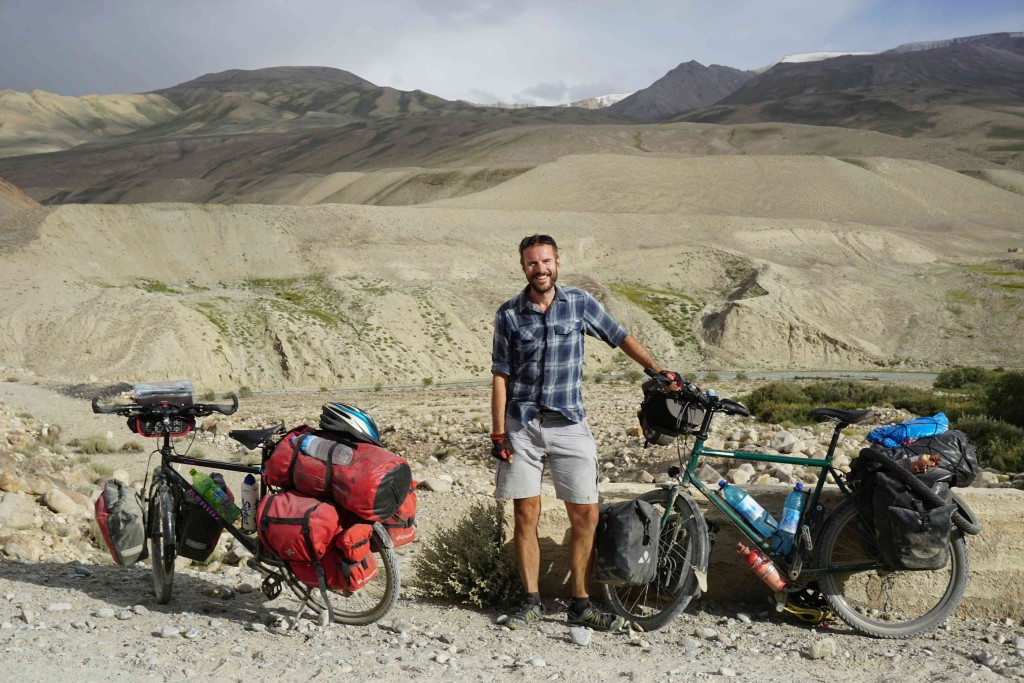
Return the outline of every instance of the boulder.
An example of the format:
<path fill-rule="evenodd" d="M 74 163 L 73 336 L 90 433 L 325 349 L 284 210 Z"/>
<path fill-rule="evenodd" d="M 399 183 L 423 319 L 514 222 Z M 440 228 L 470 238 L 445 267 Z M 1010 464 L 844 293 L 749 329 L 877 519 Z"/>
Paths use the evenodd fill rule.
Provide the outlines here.
<path fill-rule="evenodd" d="M 38 506 L 27 496 L 18 493 L 6 492 L 0 500 L 0 526 L 9 529 L 28 529 L 36 527 L 41 523 Z"/>
<path fill-rule="evenodd" d="M 58 514 L 69 515 L 74 515 L 82 511 L 81 505 L 74 500 L 67 494 L 57 487 L 52 487 L 43 496 L 43 503 L 52 511 Z"/>

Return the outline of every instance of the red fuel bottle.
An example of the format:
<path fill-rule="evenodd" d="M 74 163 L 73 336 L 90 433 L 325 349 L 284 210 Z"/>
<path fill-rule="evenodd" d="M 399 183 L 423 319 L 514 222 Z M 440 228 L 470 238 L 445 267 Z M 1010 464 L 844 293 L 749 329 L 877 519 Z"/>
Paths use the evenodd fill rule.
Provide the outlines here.
<path fill-rule="evenodd" d="M 775 591 L 780 591 L 786 586 L 786 582 L 780 575 L 775 566 L 763 553 L 758 550 L 752 550 L 741 543 L 738 543 L 738 554 L 744 555 L 744 561 L 751 570 L 765 582 L 770 587 Z"/>

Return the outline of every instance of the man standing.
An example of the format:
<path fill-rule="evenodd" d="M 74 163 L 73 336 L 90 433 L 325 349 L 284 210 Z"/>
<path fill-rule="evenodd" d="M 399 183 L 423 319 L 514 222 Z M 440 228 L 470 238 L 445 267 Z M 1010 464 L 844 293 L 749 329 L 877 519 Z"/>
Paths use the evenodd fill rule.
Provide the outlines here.
<path fill-rule="evenodd" d="M 537 529 L 541 506 L 541 480 L 544 467 L 549 466 L 557 497 L 564 501 L 571 526 L 569 560 L 572 597 L 567 622 L 600 630 L 619 630 L 625 620 L 599 610 L 589 602 L 588 587 L 598 513 L 598 465 L 596 445 L 585 417 L 581 392 L 585 333 L 618 348 L 642 366 L 677 380 L 677 374 L 661 370 L 648 352 L 583 289 L 556 286 L 560 261 L 554 238 L 537 234 L 524 238 L 519 245 L 520 263 L 528 283 L 523 291 L 500 306 L 496 314 L 492 358 L 492 455 L 498 459 L 495 498 L 514 500 L 515 529 L 514 540 L 519 572 L 526 594 L 520 610 L 509 618 L 507 627 L 520 630 L 539 620 L 543 613 L 539 592 L 540 555 Z"/>

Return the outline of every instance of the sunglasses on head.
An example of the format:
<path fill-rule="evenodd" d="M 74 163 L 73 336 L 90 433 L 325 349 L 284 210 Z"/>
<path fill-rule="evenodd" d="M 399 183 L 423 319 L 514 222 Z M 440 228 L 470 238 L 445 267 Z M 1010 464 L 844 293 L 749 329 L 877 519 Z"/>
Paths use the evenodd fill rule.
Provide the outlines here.
<path fill-rule="evenodd" d="M 550 245 L 557 249 L 556 241 L 551 236 L 540 234 L 536 234 L 524 238 L 520 243 L 519 248 L 520 253 L 531 246 L 540 245 Z"/>

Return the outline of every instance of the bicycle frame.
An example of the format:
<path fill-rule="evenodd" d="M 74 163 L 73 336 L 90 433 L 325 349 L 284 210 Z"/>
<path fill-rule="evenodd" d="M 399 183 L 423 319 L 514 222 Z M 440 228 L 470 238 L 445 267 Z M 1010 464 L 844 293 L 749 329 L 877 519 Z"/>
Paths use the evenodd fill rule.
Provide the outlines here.
<path fill-rule="evenodd" d="M 819 502 L 827 477 L 831 478 L 839 487 L 844 497 L 852 494 L 843 479 L 832 465 L 841 430 L 848 425 L 840 420 L 836 426 L 826 456 L 822 458 L 810 458 L 705 448 L 711 422 L 718 411 L 707 409 L 700 427 L 694 434 L 696 440 L 686 465 L 678 476 L 678 483 L 671 487 L 670 497 L 662 522 L 666 524 L 676 499 L 684 487 L 694 487 L 731 522 L 760 550 L 774 562 L 781 572 L 791 579 L 795 579 L 802 575 L 812 575 L 839 571 L 834 570 L 811 568 L 804 570 L 802 566 L 802 550 L 811 537 L 824 511 Z M 809 494 L 798 522 L 798 534 L 794 540 L 793 549 L 788 557 L 771 550 L 771 542 L 751 525 L 721 497 L 695 475 L 697 463 L 702 456 L 748 461 L 798 465 L 818 469 L 820 473 L 816 484 Z M 804 538 L 805 528 L 808 536 Z M 850 568 L 842 570 L 848 572 Z"/>
<path fill-rule="evenodd" d="M 165 432 L 162 436 L 163 443 L 158 450 L 161 457 L 161 471 L 173 488 L 188 496 L 216 520 L 220 526 L 228 532 L 251 553 L 262 561 L 267 559 L 261 552 L 261 546 L 255 532 L 245 532 L 238 526 L 227 520 L 196 491 L 192 484 L 179 473 L 172 465 L 180 464 L 184 465 L 217 468 L 225 470 L 253 474 L 260 478 L 260 499 L 266 494 L 266 487 L 259 476 L 262 471 L 262 465 L 245 465 L 224 461 L 202 458 L 193 458 L 175 453 L 170 435 Z"/>

